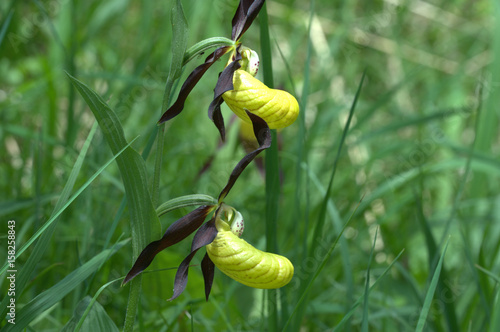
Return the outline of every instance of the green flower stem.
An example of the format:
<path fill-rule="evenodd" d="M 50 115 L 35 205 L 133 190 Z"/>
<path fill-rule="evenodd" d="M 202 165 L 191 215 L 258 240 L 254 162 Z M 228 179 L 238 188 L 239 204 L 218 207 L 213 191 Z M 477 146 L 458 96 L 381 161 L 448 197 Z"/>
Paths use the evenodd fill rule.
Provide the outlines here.
<path fill-rule="evenodd" d="M 272 144 L 270 148 L 266 150 L 265 158 L 266 178 L 266 251 L 277 253 L 277 242 L 276 237 L 277 231 L 278 205 L 278 201 L 280 193 L 279 176 L 279 166 L 276 130 L 272 130 Z M 262 66 L 264 82 L 269 88 L 273 88 L 272 59 L 268 23 L 267 7 L 264 3 L 259 15 L 262 62 Z M 267 290 L 268 318 L 268 331 L 278 331 L 278 307 L 282 307 L 278 303 L 279 299 L 277 290 Z"/>
<path fill-rule="evenodd" d="M 130 331 L 130 332 L 134 330 L 134 326 L 136 313 L 140 297 L 142 286 L 142 275 L 139 275 L 131 281 L 130 286 L 129 295 L 126 312 L 124 327 L 123 331 Z"/>
<path fill-rule="evenodd" d="M 214 38 L 209 38 L 201 41 L 186 50 L 183 60 L 183 66 L 199 55 L 201 55 L 205 50 L 216 47 L 227 46 L 231 46 L 236 47 L 236 42 L 230 39 L 223 37 L 212 37 Z"/>

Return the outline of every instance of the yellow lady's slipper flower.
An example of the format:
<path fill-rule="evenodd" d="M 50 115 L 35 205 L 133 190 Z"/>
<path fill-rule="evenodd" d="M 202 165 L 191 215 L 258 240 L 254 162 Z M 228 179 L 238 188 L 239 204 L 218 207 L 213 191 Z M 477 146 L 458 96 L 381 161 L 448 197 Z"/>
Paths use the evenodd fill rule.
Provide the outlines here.
<path fill-rule="evenodd" d="M 222 205 L 222 211 L 232 210 L 232 221 L 231 226 L 224 220 L 218 216 L 215 221 L 215 225 L 217 229 L 217 235 L 211 244 L 206 245 L 208 255 L 213 263 L 225 274 L 235 280 L 245 285 L 256 288 L 267 289 L 273 289 L 282 287 L 289 283 L 293 276 L 294 268 L 292 264 L 286 257 L 262 251 L 257 249 L 239 237 L 242 233 L 244 228 L 243 219 L 240 213 L 229 207 Z"/>
<path fill-rule="evenodd" d="M 170 300 L 177 298 L 184 290 L 187 284 L 188 272 L 191 261 L 199 249 L 212 244 L 212 256 L 206 253 L 201 263 L 201 267 L 204 278 L 206 299 L 208 299 L 213 283 L 215 266 L 217 266 L 224 272 L 243 284 L 260 288 L 280 288 L 289 282 L 293 274 L 293 265 L 284 257 L 259 251 L 239 238 L 243 230 L 243 220 L 237 211 L 223 203 L 224 200 L 240 175 L 259 153 L 271 146 L 272 135 L 267 123 L 258 116 L 247 111 L 247 115 L 252 121 L 254 135 L 257 139 L 258 147 L 243 157 L 230 174 L 227 184 L 221 191 L 216 204 L 202 205 L 176 221 L 169 226 L 161 238 L 148 244 L 140 254 L 125 278 L 123 284 L 128 283 L 147 268 L 161 251 L 181 241 L 195 231 L 190 253 L 180 264 L 175 277 L 173 295 Z M 248 271 L 231 272 L 233 265 L 239 263 L 234 259 L 239 259 L 241 264 L 248 267 Z M 225 260 L 224 254 L 232 251 L 237 251 L 238 255 L 229 260 Z M 208 222 L 204 222 L 207 216 L 215 211 L 214 215 Z M 231 221 L 231 226 L 222 220 L 217 221 L 221 218 Z M 249 265 L 248 262 L 255 262 L 260 264 Z M 212 262 L 211 257 L 216 260 Z"/>
<path fill-rule="evenodd" d="M 233 77 L 233 90 L 225 92 L 222 96 L 224 100 L 229 107 L 235 114 L 246 122 L 251 123 L 250 119 L 245 112 L 245 109 L 265 120 L 268 124 L 270 129 L 275 129 L 287 127 L 297 119 L 299 111 L 299 106 L 297 100 L 290 94 L 284 90 L 271 89 L 247 72 L 243 70 L 236 70 Z"/>

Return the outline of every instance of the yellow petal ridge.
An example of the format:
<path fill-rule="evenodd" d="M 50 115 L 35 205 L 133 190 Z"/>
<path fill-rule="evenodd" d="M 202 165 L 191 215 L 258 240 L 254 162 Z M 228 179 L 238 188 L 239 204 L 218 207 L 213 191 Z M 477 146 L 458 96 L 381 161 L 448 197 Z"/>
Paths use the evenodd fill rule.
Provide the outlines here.
<path fill-rule="evenodd" d="M 294 268 L 292 264 L 286 257 L 279 255 L 261 251 L 257 249 L 230 231 L 220 229 L 213 242 L 206 246 L 208 255 L 212 261 L 222 272 L 238 282 L 251 287 L 265 289 L 273 289 L 282 287 L 289 283 L 293 276 Z"/>
<path fill-rule="evenodd" d="M 236 70 L 233 77 L 233 90 L 223 93 L 223 99 L 232 111 L 239 117 L 246 122 L 251 123 L 251 121 L 245 112 L 244 108 L 257 115 L 265 120 L 271 129 L 283 128 L 289 126 L 297 119 L 299 111 L 299 106 L 297 100 L 290 94 L 284 90 L 271 89 L 247 72 L 243 70 Z"/>

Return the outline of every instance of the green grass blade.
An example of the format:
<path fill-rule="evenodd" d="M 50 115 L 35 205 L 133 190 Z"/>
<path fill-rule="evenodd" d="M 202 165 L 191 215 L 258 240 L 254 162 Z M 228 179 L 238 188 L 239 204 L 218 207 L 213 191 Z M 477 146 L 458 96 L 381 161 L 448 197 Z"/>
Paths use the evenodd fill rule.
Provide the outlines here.
<path fill-rule="evenodd" d="M 66 183 L 56 204 L 53 213 L 47 222 L 35 232 L 35 233 L 21 248 L 16 251 L 16 260 L 39 236 L 40 238 L 36 244 L 34 249 L 16 278 L 17 299 L 22 293 L 27 282 L 32 278 L 32 274 L 43 255 L 51 243 L 51 239 L 57 225 L 57 219 L 62 212 L 78 197 L 81 191 L 77 191 L 68 201 L 70 195 L 84 161 L 91 142 L 98 126 L 95 123 L 88 135 L 86 140 L 77 158 Z M 9 301 L 9 297 L 5 297 L 2 302 L 2 311 L 1 316 L 4 317 L 7 310 L 7 301 Z M 7 269 L 7 262 L 0 272 L 1 276 Z M 87 186 L 93 181 L 88 181 Z"/>
<path fill-rule="evenodd" d="M 171 11 L 172 37 L 172 44 L 171 48 L 172 54 L 172 58 L 169 73 L 167 84 L 164 94 L 162 105 L 162 110 L 165 111 L 168 107 L 168 102 L 170 94 L 171 84 L 180 77 L 183 65 L 183 60 L 187 46 L 187 42 L 189 31 L 188 24 L 183 10 L 181 1 L 177 0 Z"/>
<path fill-rule="evenodd" d="M 23 200 L 15 199 L 4 201 L 0 203 L 0 216 L 8 215 L 9 214 L 13 214 L 21 210 L 33 207 L 36 204 L 44 205 L 59 197 L 59 195 L 55 194 L 48 194 L 42 195 L 34 199 L 27 199 Z"/>
<path fill-rule="evenodd" d="M 325 197 L 323 199 L 318 220 L 315 226 L 312 244 L 309 252 L 314 252 L 318 242 L 317 240 L 321 237 L 323 230 L 324 225 L 326 218 L 326 213 L 327 205 L 330 195 L 331 190 L 333 185 L 333 181 L 336 173 L 338 162 L 340 158 L 343 146 L 346 138 L 349 131 L 350 124 L 359 98 L 361 93 L 361 89 L 366 75 L 366 70 L 361 79 L 349 113 L 349 116 L 346 122 L 342 135 L 338 148 L 328 186 Z"/>
<path fill-rule="evenodd" d="M 495 142 L 498 137 L 499 124 L 498 101 L 500 98 L 500 90 L 498 87 L 500 80 L 500 59 L 498 56 L 500 53 L 500 35 L 494 32 L 491 36 L 491 46 L 492 57 L 488 72 L 489 76 L 488 81 L 485 85 L 486 90 L 482 92 L 485 98 L 484 109 L 478 114 L 478 129 L 476 132 L 476 144 L 478 152 L 491 153 Z M 484 197 L 486 188 L 490 189 L 488 176 L 485 174 L 474 174 L 471 190 L 472 197 Z M 493 31 L 500 29 L 500 8 L 497 2 L 491 1 L 492 10 L 495 16 Z"/>
<path fill-rule="evenodd" d="M 104 250 L 87 262 L 76 269 L 55 285 L 38 295 L 18 311 L 16 315 L 16 324 L 12 325 L 8 325 L 1 331 L 8 332 L 21 331 L 33 320 L 43 313 L 45 311 L 57 303 L 80 284 L 86 280 L 103 262 L 107 260 L 122 247 L 129 242 L 129 240 L 125 240 L 118 243 L 110 249 Z"/>
<path fill-rule="evenodd" d="M 0 47 L 5 37 L 6 32 L 10 24 L 12 17 L 14 13 L 14 10 L 11 9 L 8 14 L 4 21 L 0 30 Z"/>
<path fill-rule="evenodd" d="M 299 310 L 299 309 L 304 307 L 303 303 L 305 300 L 314 282 L 321 272 L 326 264 L 332 253 L 337 244 L 355 212 L 354 211 L 348 220 L 344 225 L 341 231 L 335 239 L 327 252 L 324 256 L 320 264 L 314 273 L 309 279 L 304 289 L 300 294 L 300 298 L 296 304 L 294 309 L 291 314 L 286 323 L 284 324 L 283 331 L 288 327 L 295 315 Z"/>
<path fill-rule="evenodd" d="M 76 332 L 80 330 L 81 328 L 85 326 L 84 322 L 85 322 L 87 316 L 92 309 L 92 307 L 101 293 L 109 286 L 116 282 L 121 281 L 126 277 L 121 277 L 108 282 L 100 287 L 91 300 L 87 304 L 83 312 L 79 317 L 79 321 L 75 322 L 75 326 L 74 331 Z M 142 272 L 145 274 L 163 271 L 168 271 L 168 270 L 172 271 L 178 268 L 164 268 L 162 269 L 156 269 Z M 88 331 L 85 328 L 84 331 Z M 73 331 L 73 329 L 70 330 Z"/>
<path fill-rule="evenodd" d="M 278 149 L 278 143 L 276 130 L 271 130 L 272 140 L 271 147 L 265 151 L 265 178 L 266 210 L 265 216 L 266 224 L 266 251 L 276 253 L 278 252 L 277 239 L 277 235 L 278 205 L 280 193 L 280 183 Z M 270 88 L 274 87 L 271 46 L 269 32 L 267 10 L 265 2 L 259 14 L 260 31 L 261 63 L 265 84 Z M 278 294 L 278 290 L 267 290 L 267 296 L 268 316 L 267 320 L 268 324 L 268 331 L 278 331 L 278 307 L 280 307 Z"/>
<path fill-rule="evenodd" d="M 309 14 L 309 18 L 307 36 L 307 44 L 306 63 L 304 69 L 304 83 L 299 103 L 300 112 L 297 123 L 299 127 L 297 137 L 297 146 L 296 148 L 297 158 L 295 166 L 295 180 L 296 184 L 295 197 L 295 208 L 296 212 L 293 217 L 293 222 L 298 225 L 304 223 L 301 231 L 297 226 L 296 235 L 296 239 L 297 243 L 302 242 L 302 258 L 308 257 L 308 247 L 307 243 L 310 219 L 309 218 L 309 180 L 305 184 L 305 190 L 302 189 L 303 183 L 302 163 L 308 163 L 307 149 L 305 147 L 307 134 L 306 121 L 306 113 L 310 88 L 309 84 L 310 78 L 310 67 L 312 56 L 311 30 L 314 14 L 314 10 L 315 0 L 310 2 Z M 306 201 L 305 212 L 301 212 L 302 200 L 304 199 L 303 192 L 305 193 Z"/>
<path fill-rule="evenodd" d="M 500 300 L 499 291 L 497 290 L 495 302 L 492 309 L 492 313 L 490 322 L 490 326 L 488 331 L 493 332 L 499 331 L 500 329 Z M 496 278 L 497 283 L 500 282 Z"/>
<path fill-rule="evenodd" d="M 183 59 L 187 45 L 188 33 L 189 31 L 187 21 L 184 14 L 181 1 L 177 0 L 171 11 L 172 41 L 171 52 L 172 50 L 172 58 L 169 73 L 165 87 L 162 103 L 161 114 L 168 109 L 173 83 L 181 76 L 183 64 Z M 155 165 L 152 184 L 152 200 L 153 206 L 157 206 L 159 198 L 160 176 L 162 165 L 165 136 L 165 123 L 158 128 L 157 137 L 156 154 Z"/>
<path fill-rule="evenodd" d="M 354 304 L 351 309 L 343 318 L 339 323 L 333 330 L 332 332 L 338 331 L 350 318 L 354 313 L 355 309 L 360 305 L 364 298 L 364 295 L 361 295 Z M 374 289 L 374 288 L 383 278 L 392 267 L 398 260 L 403 253 L 404 251 L 403 249 L 395 258 L 391 263 L 383 272 L 377 279 L 370 288 L 370 291 Z"/>
<path fill-rule="evenodd" d="M 60 332 L 68 332 L 79 331 L 83 327 L 83 331 L 104 332 L 110 331 L 111 332 L 118 332 L 119 330 L 99 302 L 95 303 L 89 296 L 85 296 L 77 305 L 72 318 L 70 320 L 63 328 Z M 83 322 L 82 319 L 85 316 L 86 318 Z"/>
<path fill-rule="evenodd" d="M 463 246 L 465 255 L 465 262 L 471 269 L 471 284 L 472 282 L 477 290 L 479 301 L 481 305 L 481 312 L 485 314 L 488 319 L 491 317 L 491 311 L 492 309 L 490 305 L 492 302 L 489 298 L 492 293 L 486 288 L 482 282 L 482 275 L 479 275 L 474 267 L 474 261 L 475 263 L 474 255 L 472 251 L 472 246 L 468 237 L 464 230 L 461 231 L 462 240 L 464 244 Z"/>
<path fill-rule="evenodd" d="M 85 322 L 87 317 L 91 311 L 93 307 L 97 301 L 98 296 L 110 285 L 118 281 L 124 280 L 124 276 L 120 278 L 116 279 L 109 282 L 99 288 L 99 289 L 91 300 L 87 301 L 86 300 L 86 305 L 81 309 L 85 308 L 83 312 L 79 318 L 76 325 L 74 329 L 74 332 L 78 332 L 81 328 L 85 326 Z M 84 331 L 88 331 L 88 328 L 85 328 Z"/>
<path fill-rule="evenodd" d="M 442 270 L 438 282 L 438 298 L 444 306 L 444 314 L 448 326 L 448 330 L 454 331 L 459 330 L 454 302 L 447 300 L 446 295 L 452 293 L 445 281 L 449 280 L 447 272 L 443 262 Z M 432 234 L 431 228 L 424 214 L 421 198 L 415 195 L 415 199 L 417 210 L 417 218 L 422 228 L 426 240 L 426 244 L 428 252 L 429 270 L 430 271 L 435 268 L 439 255 L 438 247 Z"/>
<path fill-rule="evenodd" d="M 378 234 L 379 228 L 377 227 L 374 237 L 374 239 L 369 258 L 366 275 L 365 289 L 363 299 L 364 297 L 363 306 L 363 314 L 361 324 L 361 332 L 369 332 L 369 321 L 368 304 L 370 289 L 370 268 L 373 260 L 373 256 L 375 249 L 376 242 Z"/>
<path fill-rule="evenodd" d="M 146 169 L 144 159 L 129 146 L 116 160 L 123 180 L 129 208 L 132 238 L 132 262 L 136 259 L 141 251 L 151 241 L 152 235 L 156 238 L 160 236 L 161 227 L 153 205 L 147 185 Z M 115 153 L 127 145 L 122 126 L 117 116 L 102 99 L 99 95 L 80 81 L 68 74 L 68 76 L 78 91 L 82 96 L 92 111 L 98 122 L 105 138 L 113 153 Z M 125 330 L 130 332 L 133 328 L 137 307 L 141 291 L 141 277 L 131 281 L 129 301 L 125 321 Z"/>
<path fill-rule="evenodd" d="M 432 304 L 432 300 L 434 297 L 435 292 L 438 284 L 441 271 L 444 260 L 445 254 L 450 240 L 447 240 L 440 258 L 438 263 L 434 271 L 433 276 L 426 295 L 419 318 L 415 332 L 422 332 L 424 329 L 430 308 Z"/>
<path fill-rule="evenodd" d="M 98 175 L 102 173 L 107 166 L 108 166 L 123 152 L 136 140 L 134 139 L 106 163 L 87 180 L 84 185 L 77 190 L 73 196 L 57 210 L 55 208 L 53 216 L 41 227 L 35 233 L 16 253 L 16 259 L 27 249 L 43 234 L 48 231 L 47 230 L 65 210 L 95 179 Z M 0 271 L 0 274 L 4 273 L 7 269 L 7 264 L 5 264 Z M 56 208 L 58 205 L 56 203 Z"/>
<path fill-rule="evenodd" d="M 322 200 L 318 217 L 315 227 L 309 253 L 314 253 L 323 235 L 323 229 L 326 219 L 326 214 L 334 179 L 338 163 L 347 134 L 349 132 L 349 128 L 361 91 L 366 72 L 364 72 L 360 82 L 350 110 L 349 116 L 346 122 L 338 148 L 329 182 L 326 192 Z M 296 318 L 295 326 L 299 326 L 303 316 L 305 313 L 306 301 L 305 301 L 301 310 L 298 310 L 299 313 Z M 305 291 L 303 287 L 299 293 L 301 294 Z"/>
<path fill-rule="evenodd" d="M 478 265 L 476 265 L 477 270 L 478 269 L 487 275 L 497 283 L 499 283 L 500 285 L 500 277 L 492 272 Z"/>

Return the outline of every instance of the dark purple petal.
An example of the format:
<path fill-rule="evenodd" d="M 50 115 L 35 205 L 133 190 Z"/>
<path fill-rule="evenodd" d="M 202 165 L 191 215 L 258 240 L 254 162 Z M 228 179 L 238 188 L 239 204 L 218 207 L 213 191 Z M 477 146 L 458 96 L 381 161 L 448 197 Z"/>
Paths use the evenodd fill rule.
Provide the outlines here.
<path fill-rule="evenodd" d="M 210 206 L 201 206 L 178 220 L 169 226 L 162 238 L 162 239 L 152 242 L 145 247 L 138 257 L 130 271 L 128 273 L 122 284 L 123 285 L 127 283 L 149 266 L 157 254 L 168 247 L 177 243 L 185 238 L 195 231 L 196 229 L 200 227 L 208 214 L 213 210 L 213 206 L 209 205 Z"/>
<path fill-rule="evenodd" d="M 232 34 L 231 38 L 235 41 L 239 40 L 240 38 L 250 26 L 261 9 L 263 5 L 265 0 L 240 0 L 240 3 L 238 7 L 232 20 Z"/>
<path fill-rule="evenodd" d="M 253 0 L 240 0 L 240 2 L 234 15 L 232 21 L 232 33 L 231 38 L 233 41 L 237 40 L 236 38 L 240 33 L 243 28 L 245 20 L 246 20 L 246 13 L 251 4 Z"/>
<path fill-rule="evenodd" d="M 233 79 L 234 73 L 237 69 L 241 67 L 239 62 L 242 58 L 238 49 L 236 52 L 236 56 L 233 62 L 230 63 L 219 76 L 217 83 L 214 89 L 214 98 L 209 106 L 208 113 L 209 118 L 214 122 L 220 133 L 223 141 L 225 140 L 225 132 L 224 121 L 221 112 L 220 107 L 223 102 L 222 96 L 225 92 L 233 90 Z"/>
<path fill-rule="evenodd" d="M 249 153 L 244 157 L 240 161 L 233 170 L 231 174 L 227 184 L 221 192 L 218 199 L 219 203 L 225 198 L 240 175 L 250 162 L 262 151 L 270 147 L 272 139 L 270 130 L 267 124 L 263 119 L 247 110 L 245 110 L 252 122 L 255 136 L 260 146 L 255 150 Z"/>
<path fill-rule="evenodd" d="M 188 273 L 189 265 L 192 259 L 198 250 L 204 246 L 211 243 L 217 235 L 217 230 L 215 226 L 215 218 L 212 218 L 209 222 L 205 223 L 196 233 L 193 240 L 192 245 L 191 252 L 181 263 L 177 271 L 175 278 L 174 287 L 174 291 L 173 296 L 168 300 L 171 301 L 178 297 L 185 289 L 188 279 Z"/>
<path fill-rule="evenodd" d="M 206 253 L 201 263 L 201 267 L 204 279 L 205 289 L 206 301 L 208 301 L 212 286 L 213 285 L 214 275 L 215 266 L 208 255 L 208 253 Z"/>
<path fill-rule="evenodd" d="M 181 263 L 177 271 L 175 278 L 174 286 L 173 295 L 168 301 L 171 301 L 178 297 L 185 289 L 187 284 L 188 278 L 188 274 L 189 264 L 196 253 L 198 251 L 194 251 L 189 254 Z"/>
<path fill-rule="evenodd" d="M 224 119 L 222 115 L 220 107 L 223 102 L 223 98 L 219 98 L 214 106 L 214 108 L 209 116 L 216 126 L 219 131 L 221 138 L 222 141 L 225 141 L 225 130 Z M 210 104 L 210 108 L 212 105 L 215 100 Z"/>
<path fill-rule="evenodd" d="M 192 244 L 191 251 L 195 251 L 208 244 L 212 243 L 215 238 L 217 234 L 217 230 L 215 226 L 215 216 L 201 227 L 199 229 L 194 236 Z M 213 215 L 217 215 L 217 211 L 216 213 Z"/>
<path fill-rule="evenodd" d="M 177 99 L 173 105 L 163 114 L 158 122 L 160 124 L 171 119 L 180 114 L 184 107 L 184 103 L 188 96 L 191 91 L 211 65 L 230 50 L 232 46 L 224 46 L 218 48 L 206 58 L 205 63 L 195 68 L 188 77 L 182 86 L 179 93 Z"/>

